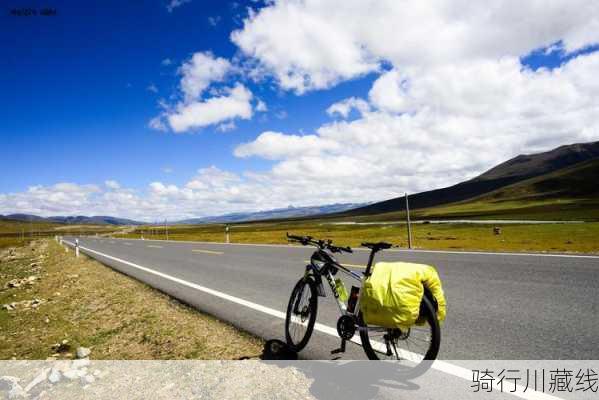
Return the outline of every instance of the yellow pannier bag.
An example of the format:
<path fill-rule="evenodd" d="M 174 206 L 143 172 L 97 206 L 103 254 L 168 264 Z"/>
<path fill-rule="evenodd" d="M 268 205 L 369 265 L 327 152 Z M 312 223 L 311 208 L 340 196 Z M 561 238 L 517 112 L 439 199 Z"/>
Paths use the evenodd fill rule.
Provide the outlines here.
<path fill-rule="evenodd" d="M 374 267 L 371 276 L 365 280 L 360 296 L 360 306 L 365 322 L 369 325 L 374 325 L 392 328 L 397 327 L 404 329 L 418 323 L 421 302 L 425 286 L 430 290 L 438 305 L 437 316 L 440 322 L 445 319 L 446 309 L 446 303 L 439 275 L 433 266 L 421 264 L 401 262 L 377 262 Z"/>

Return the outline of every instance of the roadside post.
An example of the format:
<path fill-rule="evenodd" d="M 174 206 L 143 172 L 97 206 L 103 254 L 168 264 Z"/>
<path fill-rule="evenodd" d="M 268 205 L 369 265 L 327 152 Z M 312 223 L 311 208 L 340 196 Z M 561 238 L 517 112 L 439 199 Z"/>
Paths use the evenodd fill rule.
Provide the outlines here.
<path fill-rule="evenodd" d="M 406 216 L 406 220 L 408 239 L 408 248 L 412 250 L 412 238 L 411 225 L 410 216 L 409 205 L 408 194 L 406 191 L 405 196 Z"/>
<path fill-rule="evenodd" d="M 230 229 L 228 225 L 225 225 L 226 243 L 230 243 L 230 238 L 229 231 Z"/>
<path fill-rule="evenodd" d="M 76 257 L 79 257 L 79 239 L 77 239 L 79 238 L 75 239 L 75 249 Z"/>

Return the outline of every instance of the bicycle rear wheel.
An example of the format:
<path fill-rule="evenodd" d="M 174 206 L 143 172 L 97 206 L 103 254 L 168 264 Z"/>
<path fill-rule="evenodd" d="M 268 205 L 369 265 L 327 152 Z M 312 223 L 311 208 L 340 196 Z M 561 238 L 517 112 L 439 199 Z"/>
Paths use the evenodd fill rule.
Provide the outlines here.
<path fill-rule="evenodd" d="M 303 278 L 298 281 L 293 290 L 288 304 L 285 325 L 285 331 L 287 344 L 292 347 L 297 352 L 301 351 L 307 344 L 312 334 L 316 319 L 317 311 L 317 290 L 315 282 L 310 278 Z"/>
<path fill-rule="evenodd" d="M 434 360 L 438 354 L 441 336 L 440 327 L 434 307 L 427 298 L 423 296 L 421 307 L 421 314 L 422 324 L 413 326 L 407 330 L 396 328 L 391 329 L 377 326 L 367 326 L 360 312 L 358 322 L 361 328 L 360 333 L 363 349 L 370 360 L 407 360 L 417 366 L 428 360 Z"/>

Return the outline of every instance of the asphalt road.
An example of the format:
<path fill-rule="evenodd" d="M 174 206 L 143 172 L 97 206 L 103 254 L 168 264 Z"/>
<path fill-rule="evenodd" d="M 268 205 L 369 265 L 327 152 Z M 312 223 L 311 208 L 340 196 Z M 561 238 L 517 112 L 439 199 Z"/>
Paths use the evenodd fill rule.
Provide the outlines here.
<path fill-rule="evenodd" d="M 388 250 L 378 255 L 378 260 L 398 260 L 424 263 L 436 266 L 443 282 L 448 304 L 448 316 L 442 328 L 440 360 L 476 360 L 599 359 L 599 348 L 597 340 L 599 333 L 599 257 L 587 257 Z M 271 310 L 285 312 L 291 289 L 300 277 L 313 249 L 309 247 L 151 241 L 93 238 L 79 238 L 80 246 L 93 251 L 82 251 L 115 269 L 145 282 L 181 300 L 263 338 L 284 338 L 284 321 Z M 339 339 L 322 332 L 316 332 L 302 356 L 311 359 L 333 359 L 329 351 L 339 346 Z M 338 315 L 337 307 L 330 296 L 319 299 L 318 322 L 334 328 Z M 358 250 L 354 254 L 338 257 L 342 263 L 361 265 L 366 263 L 368 252 Z M 350 344 L 342 359 L 365 359 L 364 353 L 358 345 Z M 163 277 L 160 273 L 200 286 L 202 290 Z M 228 299 L 227 295 L 246 301 L 250 306 Z M 135 268 L 128 263 L 147 268 L 152 271 Z M 256 305 L 268 308 L 256 309 Z"/>

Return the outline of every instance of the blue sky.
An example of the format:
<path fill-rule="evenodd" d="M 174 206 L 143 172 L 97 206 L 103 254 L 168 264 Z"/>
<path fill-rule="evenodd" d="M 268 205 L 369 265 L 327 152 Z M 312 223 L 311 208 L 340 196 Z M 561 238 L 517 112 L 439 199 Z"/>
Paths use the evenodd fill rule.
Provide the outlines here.
<path fill-rule="evenodd" d="M 1 66 L 2 90 L 0 105 L 3 114 L 2 139 L 6 151 L 0 162 L 2 170 L 10 170 L 18 164 L 19 174 L 1 174 L 0 190 L 4 192 L 21 191 L 32 185 L 47 185 L 62 181 L 85 183 L 114 179 L 130 187 L 141 188 L 164 175 L 163 168 L 173 169 L 168 175 L 169 182 L 182 184 L 199 168 L 214 165 L 223 165 L 233 171 L 268 168 L 271 163 L 263 160 L 240 160 L 231 153 L 236 144 L 253 139 L 264 130 L 309 131 L 319 126 L 326 118 L 325 108 L 336 100 L 353 95 L 366 93 L 370 85 L 368 79 L 342 84 L 334 93 L 314 92 L 300 98 L 264 85 L 248 84 L 250 88 L 266 102 L 270 110 L 263 118 L 237 122 L 238 128 L 233 132 L 217 133 L 213 127 L 199 129 L 190 134 L 167 134 L 150 129 L 147 122 L 158 113 L 157 100 L 176 94 L 178 82 L 177 68 L 196 51 L 211 51 L 218 57 L 232 58 L 238 50 L 229 39 L 229 33 L 240 26 L 242 17 L 247 15 L 246 5 L 239 1 L 236 6 L 218 1 L 198 1 L 184 4 L 169 13 L 164 2 L 146 2 L 142 7 L 136 2 L 98 2 L 92 7 L 80 2 L 51 2 L 57 13 L 57 17 L 12 17 L 4 15 L 1 27 L 6 57 Z M 152 84 L 159 90 L 157 94 L 146 89 Z M 210 23 L 209 18 L 218 18 L 216 27 Z M 172 60 L 172 65 L 161 65 L 164 59 Z"/>
<path fill-rule="evenodd" d="M 109 213 L 149 219 L 156 213 L 172 216 L 192 216 L 284 206 L 381 200 L 404 192 L 429 189 L 458 182 L 523 151 L 537 151 L 567 142 L 597 139 L 597 126 L 592 122 L 569 124 L 564 119 L 539 122 L 538 114 L 560 114 L 560 95 L 550 89 L 562 86 L 577 91 L 563 109 L 586 110 L 580 99 L 596 96 L 581 74 L 593 69 L 598 39 L 591 26 L 597 8 L 587 1 L 589 15 L 566 15 L 571 24 L 555 24 L 562 11 L 540 13 L 533 9 L 507 10 L 486 22 L 491 33 L 493 23 L 505 31 L 504 36 L 482 43 L 451 38 L 439 49 L 445 38 L 423 37 L 412 43 L 411 25 L 399 20 L 405 13 L 425 24 L 439 16 L 428 10 L 360 10 L 360 2 L 337 3 L 336 14 L 326 7 L 301 1 L 270 4 L 192 0 L 168 9 L 170 1 L 126 2 L 28 2 L 30 8 L 53 7 L 57 16 L 10 16 L 16 2 L 5 3 L 0 29 L 3 52 L 0 68 L 1 149 L 0 213 L 29 212 L 42 214 Z M 206 107 L 189 112 L 195 122 L 177 132 L 170 118 L 195 104 L 201 107 L 215 98 L 228 98 L 237 84 L 249 93 L 246 114 L 242 111 L 197 128 Z M 224 78 L 211 77 L 203 90 L 192 99 L 185 98 L 182 68 L 198 52 L 229 64 Z M 475 8 L 463 11 L 470 31 L 488 33 Z M 529 28 L 509 26 L 511 12 L 537 18 Z M 507 115 L 540 96 L 548 102 L 529 112 Z M 488 104 L 490 118 L 481 118 L 471 110 Z M 442 23 L 453 26 L 452 16 L 439 9 Z M 148 124 L 158 117 L 163 129 L 153 129 Z M 591 121 L 597 110 L 587 110 L 583 120 Z M 467 143 L 459 152 L 451 149 L 458 143 Z M 371 24 L 373 32 L 364 32 L 360 26 Z M 267 111 L 259 111 L 258 102 L 265 103 Z M 328 109 L 337 102 L 342 112 Z M 397 37 L 389 40 L 388 26 Z M 482 88 L 474 93 L 466 84 Z"/>

